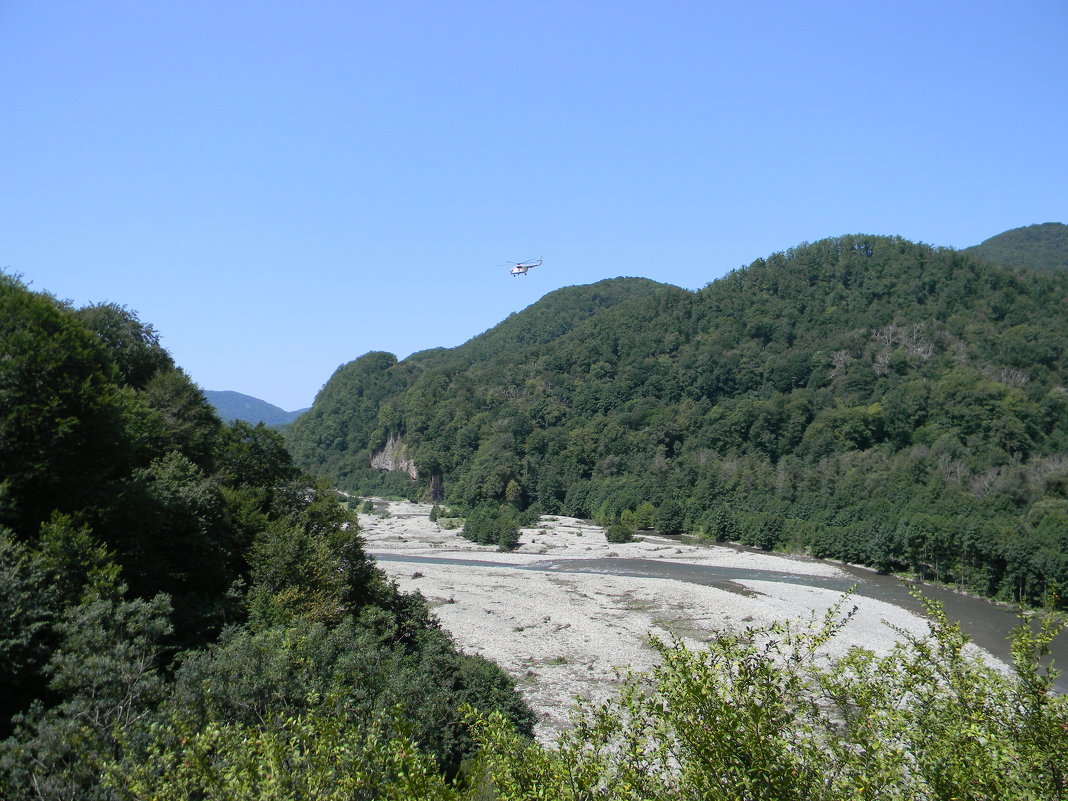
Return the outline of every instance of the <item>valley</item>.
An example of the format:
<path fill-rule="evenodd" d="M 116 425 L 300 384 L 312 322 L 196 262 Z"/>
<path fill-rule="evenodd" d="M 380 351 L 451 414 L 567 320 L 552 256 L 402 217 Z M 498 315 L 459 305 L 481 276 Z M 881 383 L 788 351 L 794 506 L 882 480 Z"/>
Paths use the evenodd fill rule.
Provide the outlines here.
<path fill-rule="evenodd" d="M 1057 617 L 1038 614 L 1014 643 L 1014 671 L 1005 670 L 1014 607 L 1059 606 L 1068 571 L 1068 403 L 1064 366 L 1066 276 L 1057 268 L 1003 267 L 977 256 L 887 237 L 846 236 L 762 258 L 697 292 L 630 277 L 559 289 L 462 346 L 422 351 L 402 360 L 379 350 L 342 365 L 287 432 L 223 414 L 160 345 L 156 329 L 116 303 L 73 308 L 11 276 L 0 276 L 0 380 L 10 412 L 0 418 L 0 605 L 9 610 L 0 639 L 0 796 L 11 799 L 212 797 L 282 777 L 284 798 L 359 797 L 408 799 L 562 798 L 620 788 L 613 798 L 721 797 L 724 787 L 770 787 L 770 798 L 857 798 L 878 786 L 878 798 L 968 797 L 1057 798 L 1066 785 L 1068 684 L 1044 667 L 1068 663 Z M 933 605 L 924 606 L 894 574 L 918 577 Z"/>
<path fill-rule="evenodd" d="M 865 565 L 883 572 L 908 574 L 1001 601 L 1041 607 L 1068 579 L 1063 533 L 1068 525 L 1068 403 L 1063 365 L 1065 274 L 999 266 L 969 254 L 888 237 L 853 235 L 808 243 L 754 262 L 694 292 L 641 279 L 619 278 L 558 290 L 459 347 L 420 352 L 402 360 L 386 352 L 370 352 L 340 367 L 284 436 L 298 466 L 355 495 L 445 500 L 462 515 L 501 516 L 525 511 L 593 520 L 625 530 L 655 525 L 658 530 Z"/>
<path fill-rule="evenodd" d="M 538 716 L 537 735 L 546 744 L 565 726 L 576 695 L 588 700 L 604 700 L 617 688 L 621 670 L 646 671 L 656 663 L 656 652 L 647 644 L 650 635 L 667 641 L 676 636 L 691 646 L 701 646 L 718 633 L 785 620 L 805 621 L 830 609 L 858 578 L 840 567 L 815 560 L 746 551 L 724 546 L 688 545 L 655 535 L 624 544 L 607 543 L 602 528 L 575 518 L 547 515 L 534 527 L 521 530 L 520 545 L 509 553 L 473 543 L 431 521 L 429 504 L 375 500 L 376 513 L 359 515 L 365 547 L 403 592 L 420 591 L 461 650 L 490 658 L 511 674 Z M 922 636 L 928 627 L 917 611 L 861 593 L 872 592 L 863 581 L 857 593 L 844 604 L 843 613 L 857 607 L 853 617 L 826 649 L 828 657 L 840 656 L 856 645 L 883 655 L 906 633 Z M 708 585 L 685 575 L 686 567 L 719 573 Z M 985 652 L 991 663 L 1004 668 L 1004 663 Z"/>

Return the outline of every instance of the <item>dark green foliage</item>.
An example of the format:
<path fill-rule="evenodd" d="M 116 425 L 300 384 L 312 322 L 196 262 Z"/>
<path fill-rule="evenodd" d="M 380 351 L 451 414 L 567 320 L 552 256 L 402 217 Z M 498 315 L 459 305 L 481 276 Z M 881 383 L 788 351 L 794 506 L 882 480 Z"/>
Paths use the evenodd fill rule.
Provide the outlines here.
<path fill-rule="evenodd" d="M 705 533 L 715 540 L 723 542 L 736 542 L 740 540 L 740 531 L 737 521 L 729 509 L 722 507 L 712 513 Z"/>
<path fill-rule="evenodd" d="M 625 543 L 633 541 L 634 537 L 634 528 L 624 523 L 610 523 L 605 530 L 606 540 L 611 543 Z"/>
<path fill-rule="evenodd" d="M 342 454 L 353 455 L 359 453 L 364 455 L 359 467 L 368 467 L 370 450 L 379 449 L 386 443 L 385 430 L 378 422 L 381 413 L 384 422 L 388 423 L 389 413 L 379 407 L 382 401 L 401 387 L 391 370 L 397 363 L 393 354 L 373 352 L 339 368 L 328 382 L 330 392 L 324 387 L 311 410 L 294 422 L 286 432 L 286 439 L 298 463 L 316 473 L 346 476 L 356 468 Z"/>
<path fill-rule="evenodd" d="M 685 520 L 683 506 L 670 497 L 664 501 L 656 512 L 655 525 L 660 533 L 669 535 L 680 534 L 683 530 Z"/>
<path fill-rule="evenodd" d="M 104 765 L 119 756 L 118 734 L 135 741 L 165 695 L 164 682 L 158 670 L 162 646 L 169 631 L 169 601 L 162 595 L 148 601 L 101 599 L 81 604 L 69 611 L 54 627 L 60 641 L 45 668 L 52 696 L 61 700 L 49 707 L 37 702 L 28 712 L 15 718 L 15 734 L 0 745 L 0 788 L 8 800 L 64 798 L 109 799 L 115 796 L 98 784 Z"/>
<path fill-rule="evenodd" d="M 297 700 L 283 720 L 263 720 L 268 710 L 231 709 L 228 719 L 193 728 L 179 718 L 157 728 L 145 764 L 109 771 L 112 782 L 134 798 L 321 799 L 325 801 L 388 799 L 395 801 L 544 801 L 548 799 L 675 801 L 679 799 L 761 799 L 765 801 L 824 801 L 950 799 L 1053 801 L 1066 798 L 1068 703 L 1050 691 L 1052 676 L 1040 664 L 1060 626 L 1047 617 L 1015 632 L 1012 674 L 990 668 L 936 606 L 929 604 L 930 634 L 909 638 L 882 656 L 860 648 L 836 657 L 824 647 L 847 620 L 840 604 L 807 628 L 781 624 L 721 635 L 699 650 L 653 640 L 661 663 L 647 674 L 625 676 L 619 694 L 602 701 L 577 700 L 572 727 L 548 747 L 531 740 L 504 715 L 469 708 L 464 717 L 473 730 L 480 753 L 465 764 L 461 782 L 445 783 L 398 718 L 385 714 L 351 718 L 336 698 Z M 284 672 L 274 680 L 275 652 L 289 653 L 288 641 L 246 660 L 266 665 L 264 685 L 289 693 L 292 676 Z M 299 663 L 296 675 L 316 684 Z M 272 693 L 261 689 L 240 694 L 253 697 Z M 304 662 L 331 663 L 328 654 Z M 194 707 L 204 700 L 200 693 L 191 696 Z"/>
<path fill-rule="evenodd" d="M 158 372 L 174 370 L 175 366 L 170 354 L 160 346 L 158 334 L 152 326 L 142 323 L 134 312 L 115 304 L 94 304 L 74 311 L 78 320 L 97 336 L 108 352 L 118 372 L 119 380 L 136 389 L 143 390 Z"/>
<path fill-rule="evenodd" d="M 332 627 L 319 622 L 299 627 L 274 626 L 255 632 L 233 631 L 211 650 L 190 655 L 178 671 L 171 711 L 191 730 L 200 730 L 214 720 L 257 726 L 264 722 L 328 708 L 358 726 L 389 718 L 396 710 L 415 726 L 406 731 L 450 773 L 456 773 L 462 759 L 472 754 L 472 744 L 459 712 L 465 702 L 485 710 L 500 709 L 530 736 L 533 724 L 532 714 L 515 692 L 514 683 L 499 668 L 478 657 L 459 655 L 443 631 L 398 619 L 380 609 L 366 609 L 359 620 L 348 616 Z M 397 636 L 402 629 L 414 632 L 409 639 Z"/>
<path fill-rule="evenodd" d="M 639 530 L 645 530 L 653 528 L 655 521 L 656 511 L 654 506 L 649 501 L 644 501 L 636 507 L 633 515 L 632 522 L 635 528 Z"/>
<path fill-rule="evenodd" d="M 373 598 L 375 588 L 369 584 L 375 579 L 354 531 L 323 527 L 310 521 L 286 517 L 272 521 L 258 535 L 250 551 L 252 589 L 249 600 L 253 624 L 260 628 L 275 625 L 289 626 L 300 620 L 334 625 Z"/>
<path fill-rule="evenodd" d="M 558 400 L 558 389 L 540 382 L 517 389 L 509 387 L 483 394 L 464 375 L 472 365 L 496 364 L 512 373 L 511 362 L 532 363 L 544 355 L 546 348 L 582 329 L 584 323 L 617 307 L 625 307 L 656 291 L 684 295 L 684 291 L 643 279 L 628 278 L 602 281 L 592 285 L 561 289 L 455 350 L 439 349 L 421 352 L 399 364 L 393 354 L 373 352 L 340 367 L 323 388 L 312 408 L 285 432 L 296 461 L 307 470 L 328 475 L 365 494 L 407 495 L 399 478 L 387 485 L 382 474 L 369 468 L 371 453 L 380 450 L 391 436 L 418 440 L 414 458 L 423 482 L 454 469 L 459 460 L 471 458 L 484 434 L 479 429 L 486 419 L 477 414 L 486 407 L 495 407 L 517 392 L 531 395 L 535 408 L 511 419 L 494 434 L 474 468 L 470 488 L 463 493 L 463 503 L 476 504 L 489 499 L 504 501 L 508 480 L 522 478 L 517 463 L 497 464 L 498 455 L 513 448 L 515 438 L 530 435 L 536 425 L 554 422 L 567 410 Z M 440 405 L 444 397 L 452 397 L 451 409 L 443 410 Z M 433 441 L 422 435 L 433 432 Z"/>
<path fill-rule="evenodd" d="M 144 392 L 148 404 L 162 419 L 163 440 L 160 444 L 164 450 L 177 450 L 204 470 L 213 466 L 214 444 L 222 427 L 211 406 L 207 403 L 198 387 L 179 368 L 169 371 L 156 373 L 147 383 Z"/>
<path fill-rule="evenodd" d="M 122 462 L 122 443 L 114 437 L 117 424 L 114 381 L 115 370 L 102 343 L 76 320 L 72 313 L 48 297 L 32 293 L 14 279 L 0 273 L 0 525 L 8 525 L 20 536 L 29 536 L 53 509 L 72 510 L 90 502 L 105 487 L 117 461 Z"/>
<path fill-rule="evenodd" d="M 250 486 L 273 487 L 295 479 L 299 472 L 294 465 L 281 435 L 267 428 L 261 423 L 254 426 L 243 421 L 235 420 L 230 425 L 221 443 L 222 447 L 216 450 L 215 465 L 216 469 L 230 486 Z"/>
<path fill-rule="evenodd" d="M 154 331 L 123 308 L 108 304 L 76 312 L 0 274 L 0 797 L 114 799 L 130 778 L 157 774 L 152 755 L 173 746 L 179 737 L 208 738 L 240 717 L 263 742 L 288 714 L 305 714 L 377 736 L 369 710 L 394 723 L 399 741 L 417 749 L 420 769 L 455 772 L 472 747 L 459 706 L 501 711 L 529 733 L 533 718 L 508 678 L 493 665 L 460 654 L 440 630 L 420 596 L 401 595 L 363 552 L 355 519 L 328 481 L 311 479 L 296 470 L 280 436 L 260 425 L 221 423 L 195 386 L 160 347 Z M 381 764 L 383 776 L 400 769 Z"/>
<path fill-rule="evenodd" d="M 1038 271 L 1068 271 L 1068 224 L 1050 222 L 1013 229 L 994 236 L 966 250 L 987 260 L 1009 266 L 1026 268 Z"/>
<path fill-rule="evenodd" d="M 1029 523 L 1029 510 L 1045 501 L 1068 498 L 1068 380 L 1064 361 L 1068 345 L 1068 275 L 1007 270 L 967 254 L 888 237 L 848 236 L 809 244 L 756 261 L 695 293 L 644 283 L 617 304 L 582 318 L 562 313 L 569 323 L 530 343 L 516 333 L 552 315 L 552 308 L 600 285 L 551 296 L 459 348 L 420 353 L 402 362 L 381 356 L 348 364 L 323 390 L 315 407 L 289 435 L 301 466 L 334 474 L 348 490 L 371 492 L 390 480 L 413 488 L 433 479 L 443 488 L 446 501 L 467 507 L 513 505 L 616 523 L 629 511 L 632 526 L 642 504 L 671 511 L 668 528 L 775 548 L 787 546 L 894 570 L 906 570 L 1006 599 L 1039 602 L 1051 586 L 1068 584 L 1068 567 L 1050 555 L 1064 551 L 1050 528 Z M 370 453 L 391 439 L 403 442 L 421 471 L 419 481 L 370 469 Z M 913 528 L 922 513 L 938 522 Z M 351 447 L 327 432 L 342 430 Z"/>
<path fill-rule="evenodd" d="M 653 291 L 670 289 L 665 285 L 641 278 L 617 278 L 600 281 L 586 286 L 572 286 L 556 290 L 521 312 L 511 315 L 500 324 L 469 341 L 463 348 L 468 358 L 481 361 L 512 353 L 517 349 L 530 350 L 544 346 L 579 328 L 583 322 L 630 300 L 643 297 Z M 448 351 L 429 351 L 415 355 L 436 363 L 454 358 Z"/>
<path fill-rule="evenodd" d="M 498 507 L 484 505 L 476 507 L 469 512 L 465 519 L 465 523 L 461 531 L 463 536 L 477 543 L 497 545 L 501 551 L 511 550 L 518 545 L 521 522 L 520 513 L 513 506 L 506 504 Z"/>
<path fill-rule="evenodd" d="M 59 607 L 56 590 L 47 583 L 47 569 L 41 557 L 13 538 L 8 530 L 0 529 L 0 685 L 5 689 L 0 698 L 0 713 L 2 717 L 1 737 L 10 733 L 10 719 L 27 701 L 43 692 L 45 684 L 41 671 L 52 646 L 51 627 Z"/>
<path fill-rule="evenodd" d="M 70 518 L 58 513 L 41 527 L 39 540 L 35 549 L 17 540 L 9 530 L 0 529 L 0 682 L 6 690 L 0 697 L 0 738 L 9 734 L 12 716 L 27 707 L 32 700 L 46 694 L 47 682 L 45 667 L 59 639 L 57 623 L 79 604 L 102 598 L 113 598 L 119 592 L 118 569 L 107 551 L 86 528 L 75 526 Z"/>

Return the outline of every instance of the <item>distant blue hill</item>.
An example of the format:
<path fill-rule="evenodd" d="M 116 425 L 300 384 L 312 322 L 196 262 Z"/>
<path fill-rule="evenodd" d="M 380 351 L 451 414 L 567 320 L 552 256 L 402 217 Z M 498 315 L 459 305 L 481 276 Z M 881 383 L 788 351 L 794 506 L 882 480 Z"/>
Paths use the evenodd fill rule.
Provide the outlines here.
<path fill-rule="evenodd" d="M 221 391 L 203 390 L 204 396 L 215 408 L 220 418 L 227 422 L 237 419 L 254 424 L 261 422 L 268 426 L 288 425 L 308 409 L 287 411 L 260 399 L 233 391 Z"/>

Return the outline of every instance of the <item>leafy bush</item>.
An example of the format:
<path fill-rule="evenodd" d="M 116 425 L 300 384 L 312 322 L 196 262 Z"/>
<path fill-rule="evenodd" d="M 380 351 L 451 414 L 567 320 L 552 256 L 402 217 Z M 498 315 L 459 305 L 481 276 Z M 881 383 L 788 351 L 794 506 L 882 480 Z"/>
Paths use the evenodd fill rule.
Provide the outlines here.
<path fill-rule="evenodd" d="M 602 703 L 581 702 L 572 727 L 550 749 L 515 735 L 499 716 L 478 717 L 477 734 L 481 750 L 471 797 L 515 800 L 596 798 L 605 801 L 697 799 L 760 799 L 764 801 L 844 801 L 861 798 L 900 801 L 967 799 L 1051 801 L 1068 797 L 1068 699 L 1051 693 L 1051 677 L 1038 666 L 1059 626 L 1048 621 L 1037 634 L 1025 625 L 1015 634 L 1015 675 L 1004 676 L 964 649 L 966 640 L 935 604 L 926 604 L 932 619 L 929 637 L 909 639 L 882 658 L 860 648 L 830 661 L 820 651 L 844 622 L 838 605 L 818 626 L 804 629 L 780 624 L 722 636 L 697 652 L 677 643 L 654 642 L 663 663 L 648 674 L 629 677 L 619 696 Z"/>
<path fill-rule="evenodd" d="M 644 501 L 635 509 L 633 520 L 634 527 L 638 530 L 652 529 L 654 525 L 655 521 L 656 510 L 652 503 Z"/>
<path fill-rule="evenodd" d="M 520 518 L 518 511 L 512 506 L 506 504 L 496 508 L 486 505 L 478 506 L 469 512 L 461 532 L 462 536 L 480 544 L 495 545 L 502 551 L 511 550 L 517 546 L 519 540 Z"/>
<path fill-rule="evenodd" d="M 661 505 L 656 514 L 656 528 L 662 534 L 671 535 L 683 533 L 685 519 L 685 512 L 681 504 L 672 499 L 667 499 Z"/>

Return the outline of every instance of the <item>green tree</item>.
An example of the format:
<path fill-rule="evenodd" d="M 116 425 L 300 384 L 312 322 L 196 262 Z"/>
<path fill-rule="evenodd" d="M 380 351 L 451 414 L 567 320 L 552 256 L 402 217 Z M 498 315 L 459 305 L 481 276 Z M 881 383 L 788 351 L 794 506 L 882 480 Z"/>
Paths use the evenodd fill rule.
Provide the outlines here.
<path fill-rule="evenodd" d="M 214 460 L 217 469 L 230 485 L 272 487 L 291 481 L 299 476 L 281 435 L 260 423 L 254 426 L 240 420 L 234 420 L 219 439 L 217 454 Z"/>
<path fill-rule="evenodd" d="M 215 451 L 215 442 L 219 439 L 222 429 L 222 424 L 198 387 L 179 369 L 155 373 L 148 381 L 144 391 L 147 402 L 162 418 L 164 438 L 159 447 L 166 450 L 176 449 L 202 469 L 212 470 Z"/>
<path fill-rule="evenodd" d="M 75 311 L 76 318 L 100 339 L 117 369 L 119 378 L 122 382 L 142 391 L 157 373 L 174 371 L 175 366 L 170 354 L 161 346 L 158 332 L 150 325 L 141 322 L 136 313 L 122 306 L 110 303 L 88 305 Z"/>
<path fill-rule="evenodd" d="M 58 798 L 113 799 L 113 794 L 99 784 L 104 767 L 121 754 L 120 735 L 135 743 L 144 735 L 165 692 L 160 667 L 162 646 L 169 632 L 169 599 L 162 594 L 151 600 L 98 599 L 77 606 L 55 626 L 61 640 L 45 668 L 51 692 L 61 700 L 48 708 L 38 705 L 16 718 L 15 734 L 0 745 L 0 788 L 4 797 L 15 801 Z"/>
<path fill-rule="evenodd" d="M 459 707 L 501 711 L 529 736 L 534 718 L 509 677 L 485 659 L 460 654 L 418 595 L 402 595 L 364 553 L 355 519 L 328 480 L 299 475 L 276 433 L 241 423 L 224 428 L 190 379 L 173 365 L 152 329 L 120 306 L 99 305 L 79 312 L 0 275 L 0 683 L 0 797 L 15 799 L 76 798 L 117 800 L 132 792 L 172 792 L 178 774 L 191 793 L 219 791 L 219 783 L 195 783 L 215 769 L 239 772 L 284 764 L 309 773 L 288 783 L 252 786 L 253 791 L 317 793 L 315 782 L 336 777 L 337 743 L 366 768 L 367 793 L 420 797 L 425 788 L 445 788 L 474 747 Z M 335 772 L 314 775 L 325 763 L 284 749 L 304 749 L 318 731 L 330 738 L 319 751 Z M 245 750 L 214 752 L 210 762 L 199 758 L 222 738 Z M 200 773 L 167 772 L 192 754 Z M 497 516 L 518 525 L 520 514 L 510 506 Z M 398 405 L 387 416 L 392 427 L 405 425 Z M 369 370 L 389 384 L 389 359 L 381 370 Z M 391 729 L 383 738 L 370 725 L 374 720 Z M 419 752 L 388 752 L 408 748 L 414 736 Z M 420 770 L 427 782 L 410 784 Z"/>
<path fill-rule="evenodd" d="M 58 587 L 50 585 L 47 566 L 41 556 L 16 539 L 10 530 L 0 528 L 0 684 L 6 689 L 0 698 L 0 739 L 10 733 L 9 723 L 12 715 L 24 708 L 45 689 L 41 670 L 50 653 L 51 625 L 59 610 Z"/>
<path fill-rule="evenodd" d="M 685 512 L 681 504 L 673 499 L 667 499 L 662 503 L 657 511 L 656 522 L 657 529 L 660 533 L 670 535 L 682 533 L 685 519 Z"/>
<path fill-rule="evenodd" d="M 633 523 L 636 530 L 644 530 L 654 528 L 656 510 L 652 503 L 648 501 L 642 501 L 635 510 Z"/>
<path fill-rule="evenodd" d="M 114 369 L 98 339 L 77 321 L 72 313 L 47 296 L 33 293 L 15 279 L 0 273 L 0 525 L 8 525 L 22 538 L 34 537 L 38 525 L 49 517 L 53 509 L 72 511 L 97 500 L 114 473 L 114 465 L 123 445 L 118 429 L 112 378 Z"/>
<path fill-rule="evenodd" d="M 605 534 L 606 538 L 609 543 L 624 543 L 631 542 L 634 538 L 634 528 L 622 522 L 608 524 L 605 530 Z"/>

